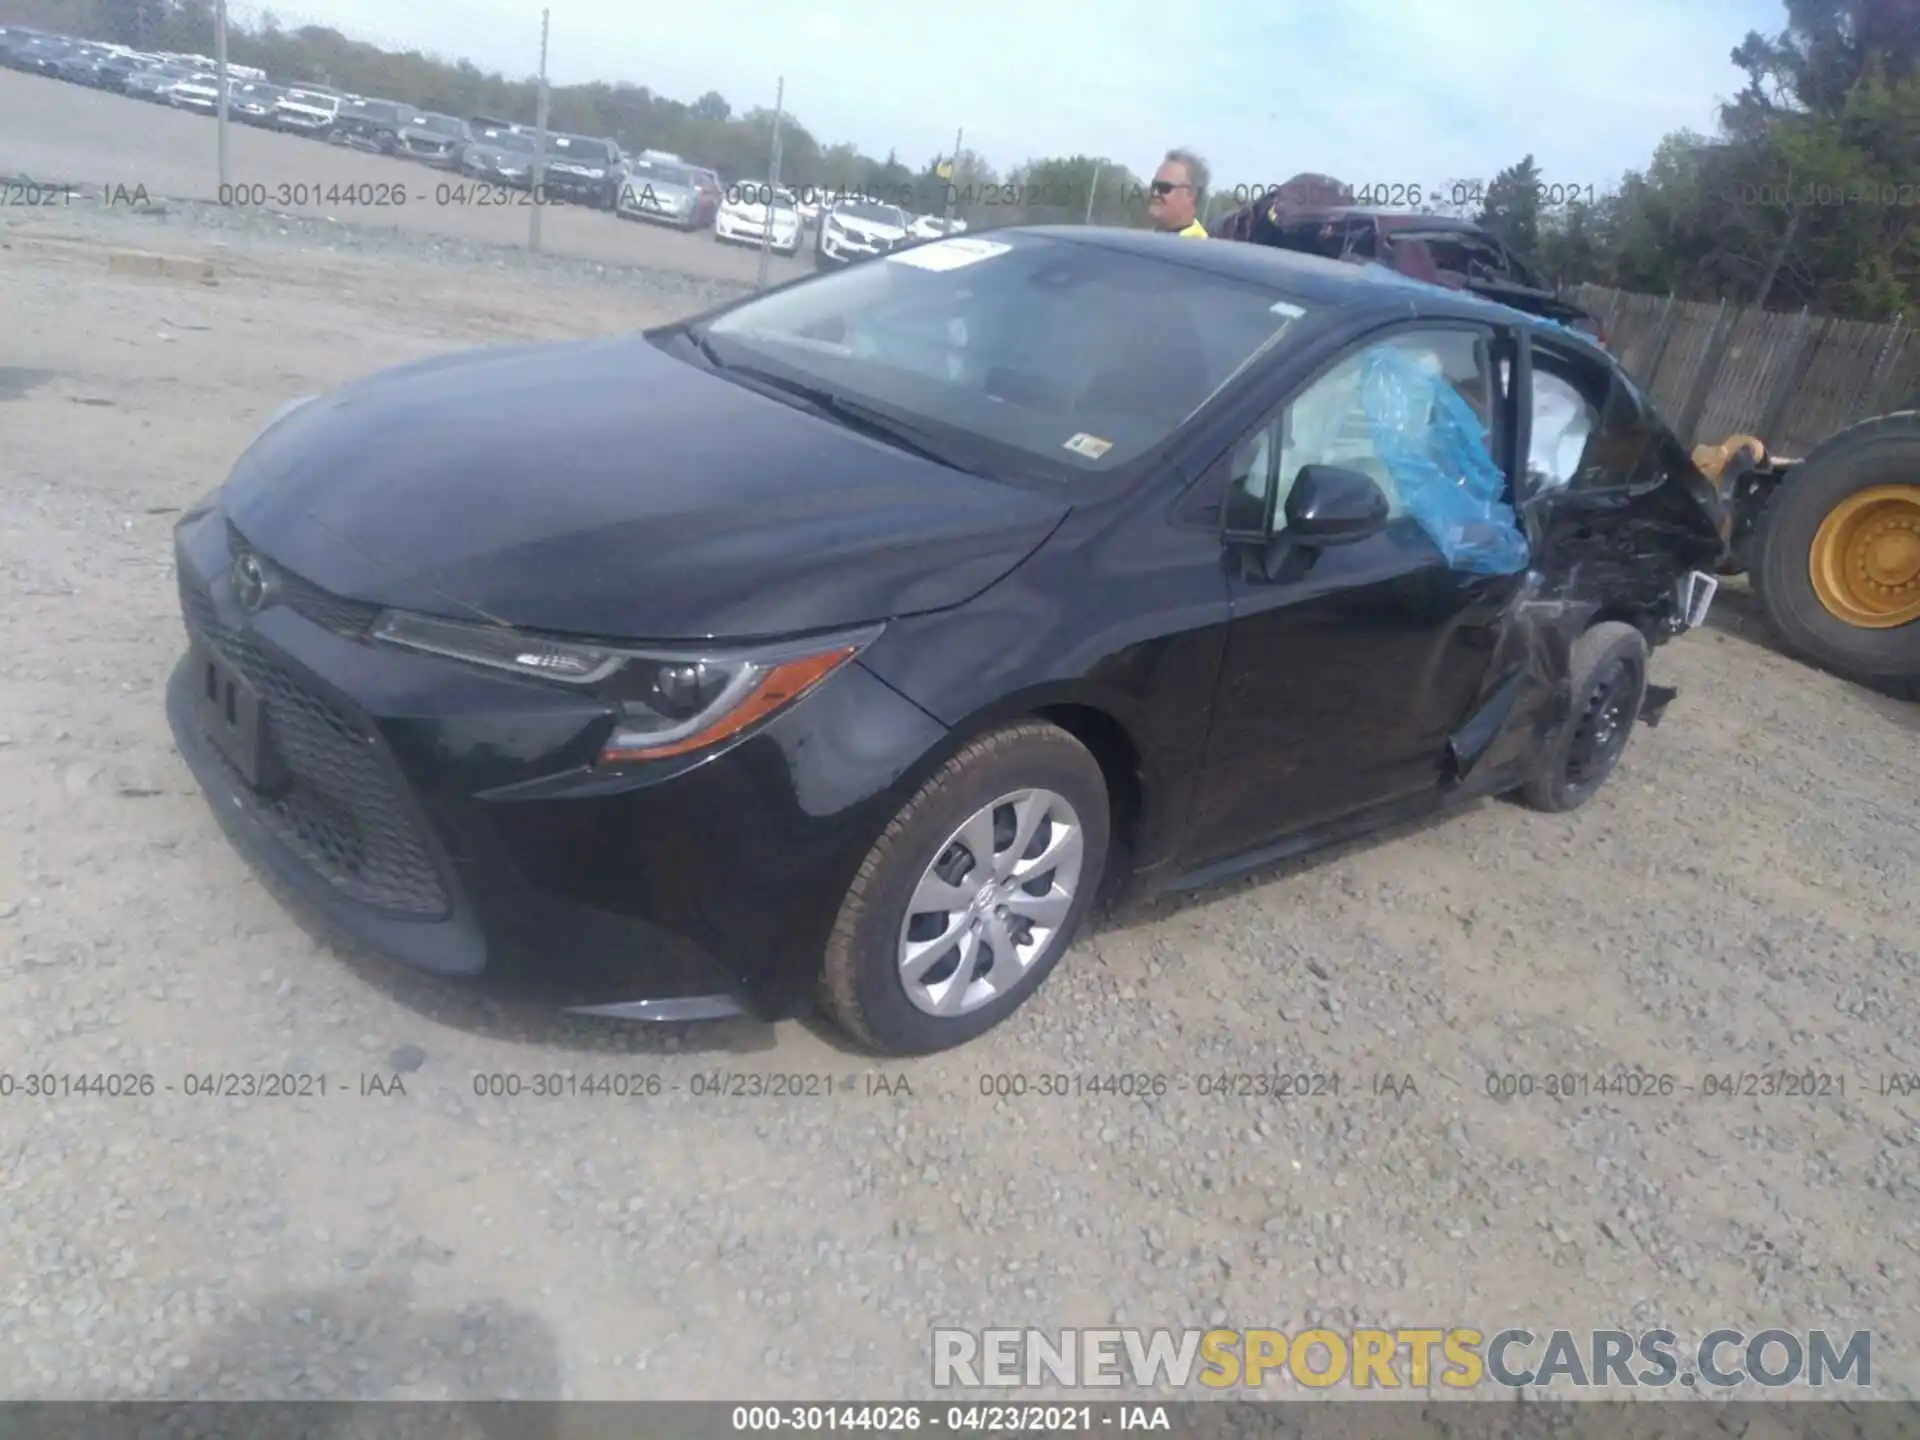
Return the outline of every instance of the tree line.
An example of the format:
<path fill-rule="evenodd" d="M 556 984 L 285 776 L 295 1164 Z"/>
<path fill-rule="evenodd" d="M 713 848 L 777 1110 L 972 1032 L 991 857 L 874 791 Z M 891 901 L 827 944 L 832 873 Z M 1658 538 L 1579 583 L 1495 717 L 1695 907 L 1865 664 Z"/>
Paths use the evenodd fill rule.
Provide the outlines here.
<path fill-rule="evenodd" d="M 1780 310 L 1802 308 L 1852 319 L 1912 318 L 1920 298 L 1920 7 L 1914 0 L 1787 0 L 1787 24 L 1773 36 L 1750 33 L 1731 54 L 1746 83 L 1720 110 L 1715 132 L 1668 135 L 1647 164 L 1602 193 L 1562 188 L 1546 181 L 1530 154 L 1489 183 L 1473 216 L 1538 261 L 1545 272 L 1561 280 Z"/>
<path fill-rule="evenodd" d="M 1646 166 L 1610 183 L 1563 184 L 1526 155 L 1484 187 L 1464 181 L 1414 204 L 1471 217 L 1498 233 L 1558 284 L 1596 283 L 1630 290 L 1875 319 L 1913 313 L 1920 291 L 1920 0 L 1785 0 L 1785 24 L 1773 35 L 1750 33 L 1731 54 L 1746 83 L 1721 109 L 1712 133 L 1680 132 L 1663 139 Z M 1033 158 L 1000 172 L 971 150 L 915 163 L 821 140 L 789 113 L 780 120 L 781 180 L 797 186 L 880 195 L 919 210 L 953 209 L 976 225 L 1075 220 L 1139 224 L 1144 214 L 1144 181 L 1127 165 L 1095 154 Z M 254 23 L 229 27 L 229 57 L 282 80 L 313 82 L 459 116 L 482 114 L 532 122 L 537 84 L 417 51 L 393 52 L 322 26 L 285 27 L 265 11 Z M 686 102 L 635 84 L 596 82 L 550 90 L 549 128 L 613 138 L 627 150 L 664 149 L 714 167 L 731 183 L 766 180 L 776 118 L 766 106 L 739 111 L 715 90 Z M 213 0 L 0 0 L 0 19 L 143 48 L 213 53 Z M 1245 188 L 1223 185 L 1208 208 L 1215 218 L 1245 196 Z"/>

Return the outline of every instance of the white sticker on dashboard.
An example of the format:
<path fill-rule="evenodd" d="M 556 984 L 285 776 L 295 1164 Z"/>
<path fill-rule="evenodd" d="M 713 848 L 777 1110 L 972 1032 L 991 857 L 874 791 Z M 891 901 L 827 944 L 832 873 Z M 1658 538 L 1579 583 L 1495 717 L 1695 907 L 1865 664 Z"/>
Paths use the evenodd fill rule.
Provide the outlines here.
<path fill-rule="evenodd" d="M 1070 438 L 1062 447 L 1090 460 L 1098 460 L 1112 448 L 1113 442 L 1081 431 Z"/>
<path fill-rule="evenodd" d="M 887 256 L 889 261 L 932 271 L 951 271 L 1005 253 L 1012 246 L 979 237 L 951 237 L 922 245 Z"/>

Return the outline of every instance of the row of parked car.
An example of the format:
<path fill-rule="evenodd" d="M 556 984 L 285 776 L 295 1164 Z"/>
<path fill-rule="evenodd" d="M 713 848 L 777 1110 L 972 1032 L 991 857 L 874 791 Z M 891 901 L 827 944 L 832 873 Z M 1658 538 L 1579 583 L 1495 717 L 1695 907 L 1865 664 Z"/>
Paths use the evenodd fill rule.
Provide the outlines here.
<path fill-rule="evenodd" d="M 758 246 L 765 239 L 779 254 L 796 255 L 810 230 L 818 265 L 844 264 L 967 227 L 868 197 L 798 192 L 749 179 L 728 184 L 717 171 L 668 152 L 649 150 L 630 157 L 611 139 L 549 131 L 545 136 L 543 194 L 596 206 L 618 216 L 694 231 L 711 230 L 717 242 Z M 274 81 L 257 69 L 228 65 L 228 116 L 236 122 L 413 160 L 506 188 L 531 190 L 542 144 L 534 126 L 484 115 L 463 118 L 305 82 Z M 221 80 L 205 56 L 142 53 L 126 47 L 13 27 L 0 31 L 0 65 L 211 116 L 219 110 Z"/>

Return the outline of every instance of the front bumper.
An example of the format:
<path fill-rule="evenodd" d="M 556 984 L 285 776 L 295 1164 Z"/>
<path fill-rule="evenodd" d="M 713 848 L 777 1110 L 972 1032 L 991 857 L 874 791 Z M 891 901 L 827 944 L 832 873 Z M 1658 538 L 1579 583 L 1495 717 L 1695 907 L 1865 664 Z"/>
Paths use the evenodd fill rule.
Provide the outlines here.
<path fill-rule="evenodd" d="M 746 740 L 711 755 L 610 774 L 590 765 L 612 721 L 609 707 L 592 697 L 365 640 L 372 607 L 334 597 L 288 575 L 282 601 L 250 616 L 240 609 L 228 577 L 233 553 L 246 545 L 217 509 L 181 521 L 175 558 L 188 636 L 240 672 L 256 688 L 284 783 L 270 797 L 250 788 L 201 728 L 199 649 L 191 649 L 170 681 L 166 706 L 177 745 L 235 846 L 339 934 L 410 967 L 550 1004 L 651 1018 L 703 1018 L 737 1009 L 771 1019 L 804 1009 L 841 896 L 899 798 L 900 777 L 941 742 L 943 728 L 856 664 Z"/>
<path fill-rule="evenodd" d="M 747 221 L 735 220 L 723 215 L 715 219 L 715 234 L 723 240 L 759 246 L 766 235 L 765 225 Z M 776 230 L 771 235 L 771 247 L 786 254 L 798 249 L 800 239 L 798 229 Z"/>
<path fill-rule="evenodd" d="M 550 196 L 569 198 L 590 203 L 604 203 L 617 184 L 615 180 L 605 177 L 597 179 L 564 173 L 557 173 L 549 168 L 543 174 L 543 191 Z"/>
<path fill-rule="evenodd" d="M 642 219 L 689 229 L 696 227 L 699 210 L 697 203 L 668 204 L 650 193 L 643 187 L 634 187 L 629 183 L 622 186 L 616 198 L 616 209 L 618 213 Z"/>
<path fill-rule="evenodd" d="M 870 245 L 835 235 L 830 232 L 822 232 L 818 247 L 818 257 L 825 264 L 844 265 L 885 256 L 906 242 L 888 243 L 884 241 L 875 241 Z"/>
<path fill-rule="evenodd" d="M 458 166 L 460 156 L 457 148 L 450 146 L 442 148 L 420 145 L 402 139 L 398 153 L 405 157 L 435 168 L 452 169 Z"/>

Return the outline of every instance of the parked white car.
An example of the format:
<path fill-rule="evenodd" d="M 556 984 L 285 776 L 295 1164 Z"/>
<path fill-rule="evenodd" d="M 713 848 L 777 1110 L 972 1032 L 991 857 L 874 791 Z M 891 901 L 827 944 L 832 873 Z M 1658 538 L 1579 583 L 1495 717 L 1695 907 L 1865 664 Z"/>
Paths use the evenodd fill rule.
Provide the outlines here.
<path fill-rule="evenodd" d="M 273 127 L 287 132 L 323 136 L 328 135 L 336 125 L 342 97 L 295 88 L 276 101 L 271 121 Z"/>
<path fill-rule="evenodd" d="M 821 268 L 845 265 L 891 252 L 908 241 L 910 222 L 905 212 L 895 205 L 875 200 L 849 199 L 836 202 L 822 218 L 816 242 L 816 265 Z"/>
<path fill-rule="evenodd" d="M 172 85 L 166 92 L 166 100 L 171 106 L 210 114 L 217 111 L 220 93 L 218 76 L 210 73 L 196 73 Z"/>
<path fill-rule="evenodd" d="M 766 236 L 770 210 L 772 222 L 771 249 L 788 256 L 797 254 L 803 224 L 795 197 L 785 189 L 768 194 L 766 185 L 733 187 L 716 212 L 714 230 L 716 241 L 760 245 Z"/>

